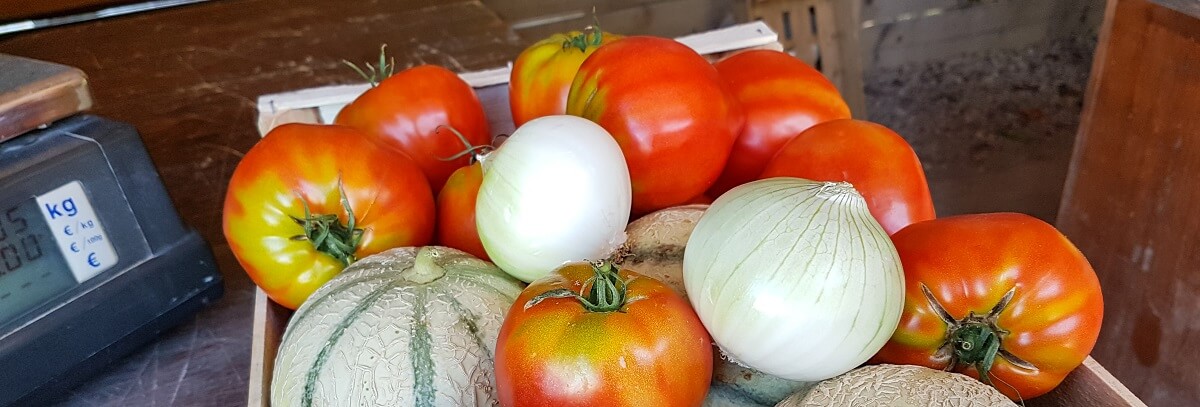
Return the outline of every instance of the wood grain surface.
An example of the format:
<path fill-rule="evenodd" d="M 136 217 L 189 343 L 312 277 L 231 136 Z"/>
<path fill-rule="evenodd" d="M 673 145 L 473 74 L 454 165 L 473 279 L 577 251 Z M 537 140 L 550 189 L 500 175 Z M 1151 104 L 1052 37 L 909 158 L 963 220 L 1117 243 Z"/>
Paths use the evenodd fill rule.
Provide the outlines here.
<path fill-rule="evenodd" d="M 255 100 L 259 95 L 325 85 L 362 82 L 340 60 L 367 61 L 377 57 L 382 42 L 401 66 L 433 62 L 457 71 L 477 70 L 504 65 L 520 51 L 520 39 L 489 9 L 476 1 L 407 0 L 403 1 L 224 0 L 46 30 L 0 37 L 0 52 L 75 66 L 88 75 L 96 106 L 91 112 L 136 126 L 183 220 L 198 229 L 213 249 L 226 282 L 226 297 L 198 315 L 195 321 L 166 333 L 163 338 L 66 396 L 66 405 L 151 405 L 224 406 L 246 403 L 254 287 L 230 252 L 221 230 L 221 209 L 228 180 L 243 154 L 258 140 Z"/>
<path fill-rule="evenodd" d="M 1089 86 L 1080 129 L 1057 225 L 1084 252 L 1098 273 L 1104 291 L 1106 316 L 1099 341 L 1093 355 L 1147 404 L 1167 406 L 1200 405 L 1200 370 L 1195 369 L 1200 357 L 1200 275 L 1195 270 L 1200 261 L 1200 19 L 1142 0 L 1110 0 Z"/>
<path fill-rule="evenodd" d="M 139 2 L 144 0 L 37 0 L 13 1 L 0 1 L 0 22 L 23 19 L 48 17 L 107 7 Z"/>

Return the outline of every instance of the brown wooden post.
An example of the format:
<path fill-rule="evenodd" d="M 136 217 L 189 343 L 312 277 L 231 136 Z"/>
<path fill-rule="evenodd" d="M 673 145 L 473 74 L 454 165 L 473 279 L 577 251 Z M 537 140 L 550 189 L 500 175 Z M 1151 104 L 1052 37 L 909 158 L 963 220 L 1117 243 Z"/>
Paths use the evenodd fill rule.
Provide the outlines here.
<path fill-rule="evenodd" d="M 1092 355 L 1149 405 L 1195 405 L 1200 402 L 1200 270 L 1200 19 L 1142 0 L 1110 0 L 1096 53 L 1080 127 L 1056 225 L 1079 247 L 1096 269 L 1104 291 L 1106 315 L 1100 339 Z"/>

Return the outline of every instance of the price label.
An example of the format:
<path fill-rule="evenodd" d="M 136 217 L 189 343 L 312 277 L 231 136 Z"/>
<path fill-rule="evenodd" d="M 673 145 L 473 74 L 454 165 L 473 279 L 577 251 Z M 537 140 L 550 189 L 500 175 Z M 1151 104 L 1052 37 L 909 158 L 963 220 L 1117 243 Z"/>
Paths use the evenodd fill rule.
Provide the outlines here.
<path fill-rule="evenodd" d="M 73 181 L 40 196 L 36 200 L 42 214 L 54 235 L 55 239 L 77 282 L 82 282 L 110 268 L 117 263 L 118 257 L 79 181 Z"/>

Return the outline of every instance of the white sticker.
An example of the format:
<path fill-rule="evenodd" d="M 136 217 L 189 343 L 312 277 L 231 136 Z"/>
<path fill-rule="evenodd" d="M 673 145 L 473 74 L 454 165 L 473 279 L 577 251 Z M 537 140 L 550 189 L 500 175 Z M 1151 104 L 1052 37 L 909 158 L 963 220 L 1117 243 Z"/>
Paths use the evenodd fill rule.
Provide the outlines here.
<path fill-rule="evenodd" d="M 36 198 L 41 212 L 52 230 L 61 252 L 66 259 L 77 282 L 83 282 L 106 270 L 116 264 L 118 260 L 116 253 L 92 207 L 79 181 L 73 181 Z"/>

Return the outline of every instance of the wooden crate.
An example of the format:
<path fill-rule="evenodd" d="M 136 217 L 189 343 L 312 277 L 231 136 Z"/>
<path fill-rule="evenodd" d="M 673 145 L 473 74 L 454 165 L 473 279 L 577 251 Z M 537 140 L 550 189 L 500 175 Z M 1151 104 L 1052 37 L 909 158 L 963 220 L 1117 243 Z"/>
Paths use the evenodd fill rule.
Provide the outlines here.
<path fill-rule="evenodd" d="M 839 90 L 856 118 L 865 120 L 866 116 L 861 44 L 859 40 L 861 0 L 745 0 L 748 19 L 762 21 L 778 34 L 783 49 L 821 71 Z"/>
<path fill-rule="evenodd" d="M 308 89 L 259 97 L 259 132 L 264 134 L 276 126 L 291 122 L 314 123 L 329 123 L 340 109 L 368 88 L 367 84 L 359 84 Z M 261 290 L 257 290 L 253 318 L 252 357 L 250 365 L 248 407 L 268 407 L 273 366 L 282 336 L 292 312 L 270 300 Z M 1051 393 L 1027 403 L 1030 407 L 1069 406 L 1110 407 L 1146 406 L 1093 359 L 1089 357 L 1080 368 L 1071 373 L 1062 385 Z M 752 22 L 714 31 L 683 37 L 676 39 L 712 60 L 731 52 L 755 48 L 782 49 L 775 32 L 763 22 Z M 507 82 L 511 67 L 502 67 L 485 71 L 464 73 L 460 75 L 475 88 L 491 124 L 493 134 L 511 133 L 513 129 L 508 103 Z"/>
<path fill-rule="evenodd" d="M 1027 407 L 1146 407 L 1143 403 L 1093 358 L 1088 357 L 1081 366 L 1071 373 L 1058 388 L 1043 396 L 1026 402 Z M 248 407 L 269 407 L 271 380 L 274 362 L 283 334 L 292 311 L 272 302 L 261 289 L 256 291 L 253 326 L 252 351 L 249 380 Z"/>

